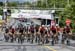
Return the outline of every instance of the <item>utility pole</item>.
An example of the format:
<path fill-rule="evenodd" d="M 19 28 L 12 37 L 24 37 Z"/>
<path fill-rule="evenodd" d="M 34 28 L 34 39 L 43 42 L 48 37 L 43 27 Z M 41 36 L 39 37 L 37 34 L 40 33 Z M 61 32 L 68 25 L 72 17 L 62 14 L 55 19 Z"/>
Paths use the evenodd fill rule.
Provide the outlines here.
<path fill-rule="evenodd" d="M 48 8 L 48 2 L 47 1 L 49 0 L 46 0 L 46 8 Z M 48 19 L 46 19 L 46 24 L 47 26 Z"/>

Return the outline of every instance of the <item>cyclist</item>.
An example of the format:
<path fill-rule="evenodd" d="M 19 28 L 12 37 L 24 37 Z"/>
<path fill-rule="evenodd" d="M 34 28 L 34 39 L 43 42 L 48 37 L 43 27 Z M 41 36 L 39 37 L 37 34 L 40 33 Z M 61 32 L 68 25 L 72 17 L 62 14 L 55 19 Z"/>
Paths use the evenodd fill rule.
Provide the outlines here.
<path fill-rule="evenodd" d="M 50 29 L 52 32 L 52 40 L 51 44 L 54 45 L 57 39 L 57 33 L 56 26 L 54 25 L 52 25 Z"/>
<path fill-rule="evenodd" d="M 37 25 L 36 24 L 35 31 L 36 32 L 35 39 L 36 37 L 35 42 L 37 43 L 38 42 L 39 44 L 40 40 L 40 34 L 38 33 L 39 31 L 39 27 L 41 26 Z"/>
<path fill-rule="evenodd" d="M 45 26 L 43 25 L 42 24 L 39 28 L 39 30 L 41 37 L 42 44 L 44 44 L 44 40 L 45 30 Z"/>
<path fill-rule="evenodd" d="M 9 38 L 9 34 L 7 33 L 9 33 L 9 29 L 7 27 L 5 30 L 4 37 L 6 42 L 8 42 Z"/>
<path fill-rule="evenodd" d="M 65 29 L 66 35 L 67 45 L 70 45 L 70 39 L 72 32 L 71 31 L 71 27 L 68 25 L 66 25 Z"/>
<path fill-rule="evenodd" d="M 56 24 L 56 32 L 57 30 L 56 34 L 57 34 L 56 38 L 56 42 L 57 44 L 59 39 L 60 39 L 59 35 L 60 37 L 60 28 L 58 24 Z"/>
<path fill-rule="evenodd" d="M 35 30 L 34 25 L 32 25 L 30 26 L 31 38 L 31 43 L 33 43 L 34 37 L 34 28 Z"/>

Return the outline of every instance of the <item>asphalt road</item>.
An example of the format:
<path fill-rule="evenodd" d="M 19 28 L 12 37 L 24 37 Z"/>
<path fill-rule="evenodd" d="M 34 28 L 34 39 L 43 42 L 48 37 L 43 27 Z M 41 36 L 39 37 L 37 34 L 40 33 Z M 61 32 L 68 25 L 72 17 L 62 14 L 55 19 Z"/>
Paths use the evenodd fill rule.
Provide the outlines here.
<path fill-rule="evenodd" d="M 51 46 L 44 46 L 46 45 L 42 46 L 41 45 L 39 46 L 40 45 L 37 46 L 33 44 L 34 45 L 30 45 L 27 43 L 26 45 L 25 43 L 23 44 L 11 43 L 7 43 L 3 42 L 5 43 L 0 44 L 0 51 L 74 51 L 75 49 L 75 47 L 63 45 L 59 45 Z M 28 45 L 27 46 L 27 44 L 28 44 Z"/>
<path fill-rule="evenodd" d="M 0 51 L 75 51 L 75 41 L 71 40 L 71 46 L 69 46 L 62 44 L 56 44 L 53 46 L 51 46 L 50 44 L 40 45 L 36 45 L 38 44 L 34 42 L 33 44 L 30 43 L 26 41 L 22 44 L 20 44 L 16 42 L 12 43 L 8 42 L 5 42 L 3 38 L 3 33 L 0 33 Z"/>
<path fill-rule="evenodd" d="M 48 49 L 41 46 L 1 46 L 0 49 L 0 51 L 52 51 Z"/>

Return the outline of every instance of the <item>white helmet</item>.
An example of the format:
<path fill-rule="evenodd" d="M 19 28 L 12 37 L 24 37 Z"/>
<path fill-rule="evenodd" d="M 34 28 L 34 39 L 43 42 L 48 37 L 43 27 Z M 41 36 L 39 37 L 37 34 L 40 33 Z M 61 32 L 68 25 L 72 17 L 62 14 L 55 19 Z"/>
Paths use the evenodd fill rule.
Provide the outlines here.
<path fill-rule="evenodd" d="M 58 26 L 58 24 L 55 25 Z"/>
<path fill-rule="evenodd" d="M 45 25 L 42 25 L 43 28 Z"/>

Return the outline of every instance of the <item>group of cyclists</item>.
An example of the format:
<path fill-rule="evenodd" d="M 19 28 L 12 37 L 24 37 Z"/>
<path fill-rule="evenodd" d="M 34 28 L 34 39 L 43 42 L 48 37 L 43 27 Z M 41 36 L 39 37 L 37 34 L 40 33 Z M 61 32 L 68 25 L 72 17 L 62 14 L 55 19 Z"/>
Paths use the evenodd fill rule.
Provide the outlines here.
<path fill-rule="evenodd" d="M 48 44 L 48 43 L 51 43 L 53 46 L 54 44 L 58 44 L 59 43 L 59 39 L 61 41 L 62 44 L 65 44 L 66 41 L 67 45 L 70 45 L 70 39 L 71 39 L 72 32 L 71 32 L 71 27 L 67 25 L 65 27 L 61 27 L 60 26 L 56 24 L 56 25 L 51 25 L 51 26 L 49 25 L 49 26 L 45 26 L 45 25 L 36 25 L 35 27 L 34 25 L 31 25 L 27 27 L 22 25 L 18 26 L 18 28 L 15 27 L 14 29 L 12 26 L 10 26 L 5 28 L 5 33 L 4 33 L 4 37 L 6 42 L 9 42 L 10 41 L 11 42 L 17 41 L 18 43 L 24 43 L 25 42 L 25 39 L 27 42 L 34 43 L 34 42 L 39 44 Z M 61 39 L 61 40 L 60 39 Z"/>

